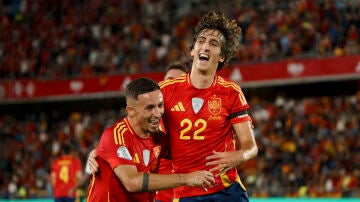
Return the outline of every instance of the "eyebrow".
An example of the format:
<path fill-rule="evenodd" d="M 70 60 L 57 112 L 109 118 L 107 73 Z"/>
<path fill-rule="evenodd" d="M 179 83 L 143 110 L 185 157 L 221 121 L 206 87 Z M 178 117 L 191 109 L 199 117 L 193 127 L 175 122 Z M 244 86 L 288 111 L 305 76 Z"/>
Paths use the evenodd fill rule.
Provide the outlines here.
<path fill-rule="evenodd" d="M 213 38 L 210 38 L 210 41 L 208 42 L 215 42 L 219 44 L 220 46 L 221 42 L 221 38 L 219 39 L 215 38 L 217 39 Z M 205 39 L 208 37 L 204 36 L 199 36 L 198 35 L 197 40 L 201 39 Z"/>
<path fill-rule="evenodd" d="M 157 105 L 153 104 L 149 104 L 145 106 L 145 109 L 150 109 L 155 107 Z"/>

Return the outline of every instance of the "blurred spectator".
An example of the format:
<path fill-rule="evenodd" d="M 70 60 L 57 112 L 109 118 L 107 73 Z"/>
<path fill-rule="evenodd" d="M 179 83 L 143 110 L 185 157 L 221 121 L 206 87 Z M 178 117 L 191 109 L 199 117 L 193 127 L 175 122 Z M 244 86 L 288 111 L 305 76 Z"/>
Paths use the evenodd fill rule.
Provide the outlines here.
<path fill-rule="evenodd" d="M 299 1 L 281 0 L 260 0 L 252 1 L 230 0 L 225 3 L 219 0 L 174 1 L 160 0 L 135 1 L 131 0 L 119 1 L 72 1 L 68 0 L 58 1 L 39 0 L 35 1 L 19 0 L 17 1 L 2 1 L 0 5 L 0 79 L 14 79 L 28 77 L 40 77 L 50 79 L 55 77 L 86 76 L 97 74 L 112 74 L 121 73 L 132 74 L 141 72 L 164 71 L 167 64 L 177 60 L 182 61 L 187 58 L 188 48 L 192 39 L 190 34 L 197 23 L 202 12 L 213 9 L 225 12 L 230 17 L 237 19 L 243 30 L 243 35 L 240 39 L 241 45 L 239 52 L 233 62 L 263 62 L 291 57 L 309 57 L 334 56 L 360 53 L 359 39 L 360 31 L 360 2 L 349 0 L 340 1 L 304 0 Z"/>

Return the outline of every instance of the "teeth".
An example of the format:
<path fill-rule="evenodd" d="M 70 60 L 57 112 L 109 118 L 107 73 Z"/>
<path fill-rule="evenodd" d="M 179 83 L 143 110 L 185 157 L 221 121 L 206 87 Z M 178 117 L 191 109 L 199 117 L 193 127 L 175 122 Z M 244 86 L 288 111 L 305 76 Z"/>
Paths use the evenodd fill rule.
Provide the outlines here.
<path fill-rule="evenodd" d="M 150 120 L 150 123 L 155 124 L 159 122 L 159 120 Z"/>
<path fill-rule="evenodd" d="M 208 55 L 204 54 L 200 54 L 199 57 L 208 58 Z"/>

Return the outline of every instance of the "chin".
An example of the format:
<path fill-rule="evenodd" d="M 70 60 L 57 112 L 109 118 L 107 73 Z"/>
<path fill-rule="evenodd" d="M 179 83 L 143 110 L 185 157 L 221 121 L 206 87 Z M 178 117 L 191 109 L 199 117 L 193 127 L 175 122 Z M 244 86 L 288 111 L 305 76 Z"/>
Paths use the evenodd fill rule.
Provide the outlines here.
<path fill-rule="evenodd" d="M 159 127 L 155 127 L 157 128 L 150 128 L 149 131 L 151 133 L 155 133 L 159 132 Z"/>

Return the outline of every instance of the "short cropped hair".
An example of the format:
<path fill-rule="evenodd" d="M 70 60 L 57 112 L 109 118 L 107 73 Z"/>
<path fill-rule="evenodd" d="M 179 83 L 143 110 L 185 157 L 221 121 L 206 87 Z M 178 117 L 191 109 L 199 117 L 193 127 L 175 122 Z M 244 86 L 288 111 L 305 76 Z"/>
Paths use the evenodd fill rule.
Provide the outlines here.
<path fill-rule="evenodd" d="M 165 74 L 169 71 L 173 69 L 177 69 L 183 71 L 185 73 L 189 72 L 188 71 L 188 67 L 184 64 L 180 62 L 176 61 L 178 62 L 174 62 L 168 65 L 165 71 Z"/>
<path fill-rule="evenodd" d="M 125 94 L 126 98 L 132 98 L 136 100 L 138 99 L 138 95 L 151 92 L 158 90 L 160 90 L 158 83 L 153 80 L 148 78 L 143 77 L 141 78 L 137 78 L 128 83 L 126 87 L 126 91 Z"/>

